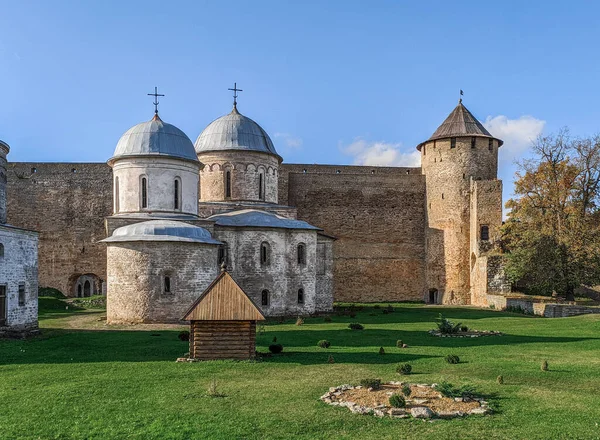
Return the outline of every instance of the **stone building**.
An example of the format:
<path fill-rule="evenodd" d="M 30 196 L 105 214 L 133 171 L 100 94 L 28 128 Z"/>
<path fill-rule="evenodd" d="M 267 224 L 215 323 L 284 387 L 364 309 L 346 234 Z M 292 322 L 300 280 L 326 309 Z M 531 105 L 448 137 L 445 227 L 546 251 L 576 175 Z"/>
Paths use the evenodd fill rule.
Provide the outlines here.
<path fill-rule="evenodd" d="M 209 124 L 199 135 L 193 148 L 185 133 L 157 119 L 134 128 L 123 136 L 113 158 L 107 164 L 9 163 L 9 221 L 21 227 L 40 231 L 40 283 L 75 296 L 88 279 L 92 290 L 105 291 L 112 275 L 107 254 L 118 242 L 101 243 L 119 228 L 146 221 L 181 221 L 206 230 L 221 245 L 215 245 L 218 263 L 225 261 L 229 271 L 267 315 L 309 313 L 330 308 L 332 299 L 351 302 L 400 301 L 486 305 L 488 293 L 507 293 L 508 287 L 503 274 L 502 258 L 494 244 L 501 221 L 501 181 L 497 180 L 498 150 L 503 142 L 490 134 L 460 102 L 434 134 L 417 147 L 421 152 L 422 167 L 385 167 L 297 164 L 285 164 L 266 131 L 255 122 L 240 113 L 235 105 L 232 111 Z M 130 154 L 142 143 L 151 142 L 160 123 L 165 131 L 156 136 L 173 139 L 175 154 L 164 154 L 150 149 L 142 154 Z M 143 197 L 140 186 L 146 176 L 146 207 L 142 207 Z"/>
<path fill-rule="evenodd" d="M 6 157 L 9 152 L 9 145 L 0 140 L 0 337 L 7 336 L 22 336 L 36 331 L 38 327 L 38 265 L 37 250 L 38 238 L 37 233 L 12 226 L 7 224 L 6 195 L 7 172 Z"/>

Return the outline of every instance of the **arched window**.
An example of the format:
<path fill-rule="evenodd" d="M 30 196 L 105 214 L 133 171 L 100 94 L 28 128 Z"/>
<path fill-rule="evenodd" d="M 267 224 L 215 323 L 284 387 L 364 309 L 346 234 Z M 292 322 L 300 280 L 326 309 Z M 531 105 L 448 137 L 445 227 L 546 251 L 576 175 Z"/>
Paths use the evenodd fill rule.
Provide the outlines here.
<path fill-rule="evenodd" d="M 171 277 L 169 276 L 165 276 L 164 279 L 163 287 L 163 291 L 166 295 L 167 294 L 171 293 Z"/>
<path fill-rule="evenodd" d="M 297 247 L 297 261 L 299 265 L 305 265 L 306 263 L 306 248 L 304 243 L 300 243 Z"/>
<path fill-rule="evenodd" d="M 119 196 L 119 178 L 115 176 L 114 193 L 114 210 L 116 214 L 120 211 Z"/>
<path fill-rule="evenodd" d="M 229 170 L 226 171 L 225 180 L 225 196 L 226 198 L 230 198 L 231 196 L 231 171 Z"/>
<path fill-rule="evenodd" d="M 141 178 L 141 208 L 147 208 L 148 206 L 148 193 L 147 176 L 146 178 L 145 176 Z"/>
<path fill-rule="evenodd" d="M 218 251 L 218 265 L 221 266 L 223 264 L 227 265 L 228 261 L 228 246 L 227 242 L 222 241 L 223 244 L 219 246 Z"/>
<path fill-rule="evenodd" d="M 489 240 L 489 227 L 486 225 L 481 225 L 480 232 L 480 240 L 487 241 Z"/>
<path fill-rule="evenodd" d="M 181 208 L 181 180 L 177 177 L 174 181 L 174 209 L 176 210 L 180 210 Z"/>
<path fill-rule="evenodd" d="M 264 200 L 264 176 L 262 172 L 259 175 L 259 200 Z"/>
<path fill-rule="evenodd" d="M 263 290 L 261 294 L 261 305 L 264 306 L 268 306 L 270 298 L 269 297 L 269 291 L 267 290 Z"/>
<path fill-rule="evenodd" d="M 299 290 L 298 288 L 298 294 L 297 298 L 298 304 L 304 304 L 304 291 L 301 287 Z"/>
<path fill-rule="evenodd" d="M 262 242 L 260 248 L 260 261 L 261 265 L 269 265 L 270 261 L 270 247 L 268 243 L 264 242 Z"/>
<path fill-rule="evenodd" d="M 0 244 L 0 258 L 3 258 L 4 256 L 5 251 L 4 248 L 4 246 L 1 242 Z"/>

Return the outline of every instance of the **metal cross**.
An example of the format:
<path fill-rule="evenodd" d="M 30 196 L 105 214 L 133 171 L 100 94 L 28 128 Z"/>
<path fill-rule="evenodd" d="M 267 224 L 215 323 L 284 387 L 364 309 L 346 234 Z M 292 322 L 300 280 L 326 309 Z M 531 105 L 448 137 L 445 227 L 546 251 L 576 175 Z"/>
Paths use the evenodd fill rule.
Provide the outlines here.
<path fill-rule="evenodd" d="M 158 94 L 157 87 L 155 87 L 155 92 L 151 94 L 146 94 L 149 96 L 154 96 L 154 101 L 153 103 L 155 107 L 155 114 L 158 114 L 158 104 L 159 106 L 158 96 L 163 97 L 166 95 L 162 94 Z"/>
<path fill-rule="evenodd" d="M 234 96 L 233 94 L 234 100 L 234 106 L 238 105 L 237 104 L 237 96 L 238 98 L 237 92 L 240 91 L 244 91 L 241 89 L 237 89 L 237 83 L 234 83 L 234 88 L 228 88 L 228 90 L 233 91 L 234 91 Z"/>

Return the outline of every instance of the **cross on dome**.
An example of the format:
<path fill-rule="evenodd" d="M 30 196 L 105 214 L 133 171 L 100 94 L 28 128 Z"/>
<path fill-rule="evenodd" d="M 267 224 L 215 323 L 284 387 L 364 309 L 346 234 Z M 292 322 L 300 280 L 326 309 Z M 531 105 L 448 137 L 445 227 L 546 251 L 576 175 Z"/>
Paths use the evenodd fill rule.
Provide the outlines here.
<path fill-rule="evenodd" d="M 155 114 L 157 117 L 158 113 L 158 104 L 159 106 L 158 96 L 163 97 L 166 95 L 162 94 L 158 94 L 157 87 L 155 87 L 155 89 L 154 93 L 146 94 L 149 96 L 154 96 L 154 101 L 153 103 L 155 107 Z"/>

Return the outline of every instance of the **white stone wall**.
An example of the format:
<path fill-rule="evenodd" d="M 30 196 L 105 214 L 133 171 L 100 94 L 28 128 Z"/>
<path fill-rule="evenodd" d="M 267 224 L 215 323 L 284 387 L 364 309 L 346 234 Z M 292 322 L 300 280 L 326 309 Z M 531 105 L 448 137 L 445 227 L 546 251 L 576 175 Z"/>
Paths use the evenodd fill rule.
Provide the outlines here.
<path fill-rule="evenodd" d="M 317 281 L 316 270 L 317 235 L 316 231 L 257 228 L 230 228 L 215 226 L 215 238 L 228 244 L 228 270 L 232 276 L 267 316 L 312 314 L 323 301 L 317 298 L 316 285 Z M 260 255 L 260 247 L 263 242 L 268 243 L 270 250 L 269 264 L 265 265 L 261 264 Z M 299 266 L 297 256 L 297 245 L 304 242 L 306 251 L 306 263 Z M 262 305 L 262 290 L 268 290 L 270 299 L 267 306 Z M 298 304 L 298 291 L 301 287 L 304 291 L 304 304 Z"/>
<path fill-rule="evenodd" d="M 26 331 L 38 328 L 38 238 L 37 233 L 14 228 L 4 225 L 0 225 L 0 243 L 4 248 L 4 257 L 0 256 L 0 285 L 6 286 L 7 319 L 5 325 L 0 327 L 0 334 L 6 331 Z M 19 284 L 25 285 L 25 300 L 23 305 L 19 305 Z"/>
<path fill-rule="evenodd" d="M 107 320 L 109 324 L 127 322 L 178 322 L 190 306 L 219 274 L 217 255 L 217 245 L 180 242 L 154 242 L 140 241 L 125 243 L 108 243 L 107 252 Z M 171 292 L 167 294 L 164 290 L 164 276 L 171 276 Z"/>
<path fill-rule="evenodd" d="M 317 239 L 316 266 L 316 291 L 315 312 L 330 312 L 333 308 L 334 281 L 333 272 L 333 239 L 318 234 Z"/>
<path fill-rule="evenodd" d="M 139 157 L 116 160 L 113 166 L 113 212 L 116 214 L 131 213 L 143 211 L 152 212 L 174 212 L 197 215 L 198 211 L 198 188 L 200 164 L 195 162 L 162 157 Z M 141 179 L 146 175 L 148 184 L 147 208 L 141 209 Z M 180 209 L 174 209 L 174 182 L 176 178 L 180 179 Z"/>

